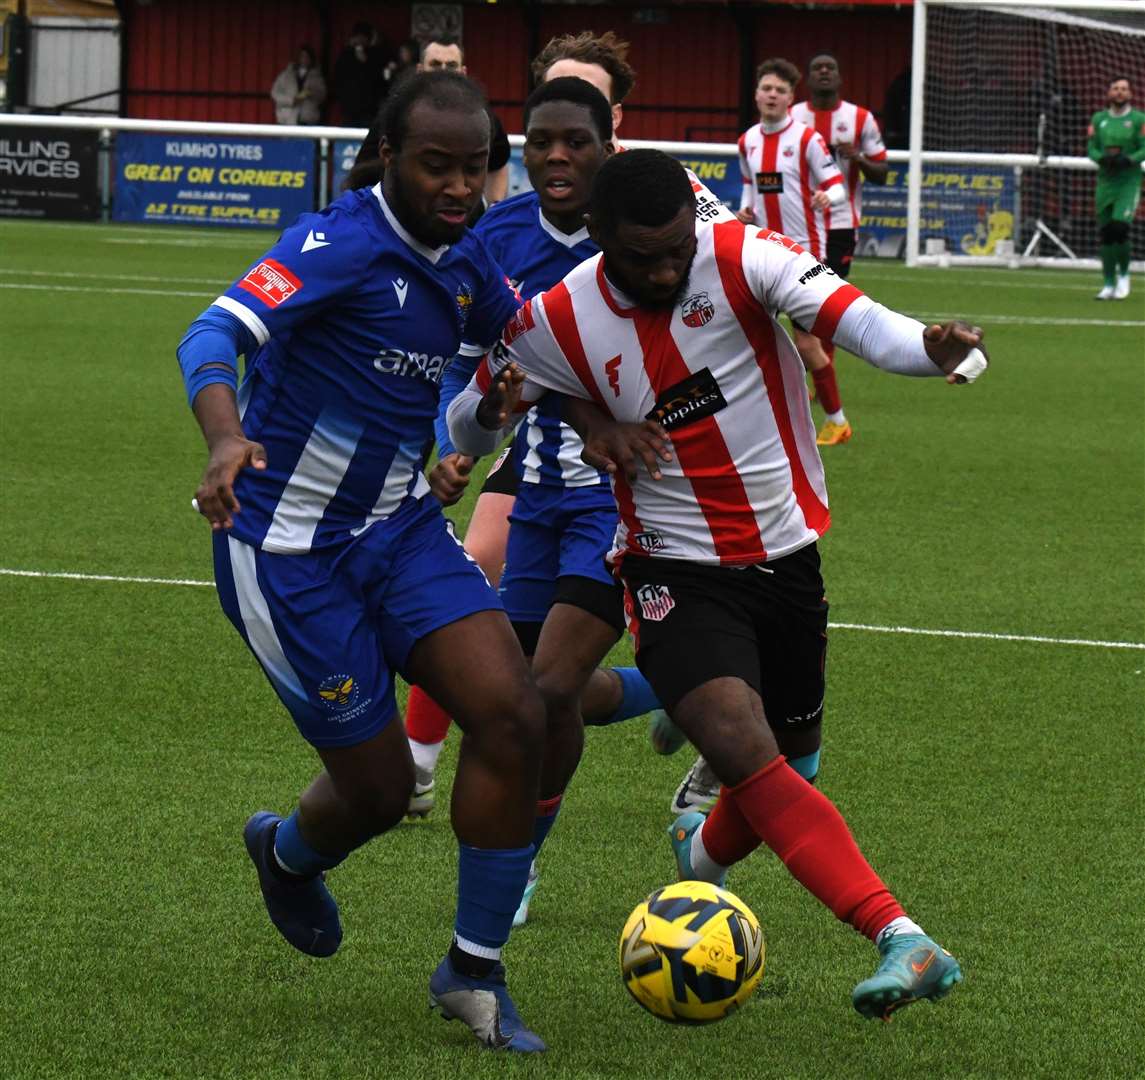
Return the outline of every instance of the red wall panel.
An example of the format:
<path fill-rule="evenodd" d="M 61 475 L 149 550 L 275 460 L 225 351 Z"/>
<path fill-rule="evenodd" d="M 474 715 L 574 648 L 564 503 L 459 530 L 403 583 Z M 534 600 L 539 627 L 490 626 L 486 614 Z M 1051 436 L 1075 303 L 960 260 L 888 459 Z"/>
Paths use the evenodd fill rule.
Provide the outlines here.
<path fill-rule="evenodd" d="M 911 19 L 910 10 L 793 9 L 775 6 L 740 9 L 749 26 L 743 40 L 733 12 L 723 4 L 700 7 L 658 6 L 655 22 L 641 21 L 640 9 L 622 5 L 545 5 L 540 6 L 538 48 L 557 34 L 612 30 L 631 43 L 630 60 L 637 71 L 637 83 L 626 104 L 621 137 L 731 141 L 740 128 L 740 73 L 742 50 L 747 49 L 753 65 L 767 56 L 784 55 L 804 68 L 814 51 L 830 49 L 840 58 L 846 96 L 879 110 L 888 84 L 909 62 Z M 303 41 L 321 50 L 326 31 L 327 73 L 357 19 L 371 20 L 391 49 L 410 33 L 410 4 L 331 1 L 321 9 L 311 0 L 154 0 L 128 6 L 127 114 L 133 116 L 226 121 L 273 122 L 269 86 Z M 466 4 L 464 11 L 464 41 L 470 73 L 482 82 L 509 132 L 521 130 L 521 106 L 529 91 L 529 10 L 518 4 Z M 330 123 L 341 119 L 336 106 L 327 110 Z"/>

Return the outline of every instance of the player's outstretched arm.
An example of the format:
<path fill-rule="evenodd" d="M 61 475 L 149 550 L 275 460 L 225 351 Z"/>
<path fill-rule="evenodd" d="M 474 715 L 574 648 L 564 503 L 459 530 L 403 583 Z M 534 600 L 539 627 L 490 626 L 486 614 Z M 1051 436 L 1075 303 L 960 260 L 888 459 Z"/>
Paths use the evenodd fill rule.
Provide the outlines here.
<path fill-rule="evenodd" d="M 514 414 L 520 403 L 525 376 L 515 364 L 508 363 L 494 375 L 489 374 L 490 357 L 486 357 L 472 380 L 451 402 L 446 413 L 449 435 L 455 449 L 462 454 L 477 457 L 493 452 L 510 431 L 515 419 Z"/>
<path fill-rule="evenodd" d="M 195 496 L 197 508 L 210 524 L 212 530 L 229 529 L 233 526 L 232 515 L 242 510 L 232 488 L 240 470 L 248 467 L 263 471 L 267 465 L 266 451 L 262 444 L 246 439 L 238 414 L 234 390 L 223 383 L 210 383 L 197 393 L 192 407 L 208 447 L 209 455 L 207 466 Z"/>
<path fill-rule="evenodd" d="M 580 436 L 584 445 L 582 457 L 586 464 L 610 474 L 622 474 L 629 483 L 635 482 L 641 461 L 653 480 L 661 479 L 660 461 L 669 462 L 673 461 L 668 434 L 659 423 L 649 420 L 638 423 L 617 421 L 607 415 L 594 403 L 584 399 L 564 398 L 564 419 Z"/>

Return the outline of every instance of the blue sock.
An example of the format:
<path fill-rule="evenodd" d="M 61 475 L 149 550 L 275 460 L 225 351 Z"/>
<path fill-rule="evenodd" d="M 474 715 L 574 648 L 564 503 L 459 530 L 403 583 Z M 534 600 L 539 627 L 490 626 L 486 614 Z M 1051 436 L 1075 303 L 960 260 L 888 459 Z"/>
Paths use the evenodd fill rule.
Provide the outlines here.
<path fill-rule="evenodd" d="M 333 856 L 325 855 L 316 851 L 306 843 L 299 828 L 297 809 L 278 826 L 274 844 L 274 855 L 281 865 L 290 872 L 300 876 L 311 877 L 336 866 L 345 858 L 348 852 Z"/>
<path fill-rule="evenodd" d="M 534 857 L 538 854 L 558 815 L 563 794 L 547 800 L 542 800 L 538 803 L 533 835 Z"/>
<path fill-rule="evenodd" d="M 622 698 L 618 709 L 609 717 L 597 722 L 597 726 L 605 726 L 647 713 L 662 707 L 650 685 L 638 669 L 633 667 L 617 667 L 612 669 L 620 679 L 622 691 Z"/>
<path fill-rule="evenodd" d="M 787 764 L 809 782 L 814 782 L 819 769 L 820 751 L 817 750 L 809 754 L 796 758 L 789 758 Z"/>
<path fill-rule="evenodd" d="M 494 958 L 509 937 L 513 917 L 523 895 L 535 850 L 533 845 L 511 849 L 481 849 L 459 844 L 458 901 L 455 928 L 457 942 L 462 950 L 479 956 L 492 954 Z"/>

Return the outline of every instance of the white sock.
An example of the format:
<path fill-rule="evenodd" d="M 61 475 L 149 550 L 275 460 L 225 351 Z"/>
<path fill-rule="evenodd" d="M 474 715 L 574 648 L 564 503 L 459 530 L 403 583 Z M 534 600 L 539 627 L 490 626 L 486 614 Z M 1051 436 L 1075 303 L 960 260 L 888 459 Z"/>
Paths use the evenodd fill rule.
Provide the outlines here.
<path fill-rule="evenodd" d="M 726 872 L 727 868 L 716 862 L 708 853 L 702 839 L 704 825 L 693 834 L 690 851 L 690 858 L 692 871 L 698 879 L 714 883 L 718 882 L 722 874 Z"/>
<path fill-rule="evenodd" d="M 443 746 L 444 742 L 426 744 L 409 737 L 408 741 L 414 763 L 420 769 L 432 772 L 434 771 Z"/>
<path fill-rule="evenodd" d="M 924 935 L 925 931 L 921 927 L 906 916 L 901 916 L 894 919 L 878 932 L 875 939 L 876 946 L 881 947 L 887 937 L 900 933 Z"/>
<path fill-rule="evenodd" d="M 841 409 L 836 412 L 827 415 L 827 420 L 830 422 L 841 426 L 847 423 L 844 411 Z"/>
<path fill-rule="evenodd" d="M 455 941 L 459 949 L 466 953 L 476 957 L 494 960 L 499 960 L 502 952 L 501 947 L 487 947 L 463 938 L 455 934 Z"/>

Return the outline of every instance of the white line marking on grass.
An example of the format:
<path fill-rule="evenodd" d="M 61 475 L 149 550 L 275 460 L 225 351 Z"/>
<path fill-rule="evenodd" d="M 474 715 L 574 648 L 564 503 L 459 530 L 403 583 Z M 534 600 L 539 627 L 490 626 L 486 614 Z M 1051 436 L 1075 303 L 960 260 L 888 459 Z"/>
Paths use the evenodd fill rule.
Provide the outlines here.
<path fill-rule="evenodd" d="M 973 279 L 955 279 L 952 283 L 961 288 L 985 288 L 997 290 L 999 286 L 1016 289 L 1092 292 L 1095 288 L 1093 284 L 1069 282 L 1049 283 L 1023 281 L 1001 277 L 985 278 L 976 274 Z M 934 281 L 920 281 L 918 277 L 909 274 L 877 271 L 871 272 L 865 267 L 856 271 L 856 277 L 863 277 L 869 273 L 872 278 L 880 282 L 887 281 L 910 283 L 930 288 L 934 286 Z"/>
<path fill-rule="evenodd" d="M 995 314 L 970 314 L 960 313 L 959 317 L 965 321 L 972 321 L 988 328 L 992 324 L 1063 326 L 1093 326 L 1138 328 L 1145 327 L 1145 320 L 1119 320 L 1047 317 L 1030 315 L 1026 316 Z M 952 315 L 948 312 L 940 315 L 933 314 L 911 313 L 916 319 L 936 321 L 948 319 Z"/>
<path fill-rule="evenodd" d="M 899 626 L 882 626 L 866 624 L 830 622 L 829 629 L 854 630 L 882 633 L 1006 641 L 1032 643 L 1145 650 L 1145 643 L 1101 640 L 1062 638 L 1037 635 L 1022 635 L 988 632 L 922 628 Z"/>
<path fill-rule="evenodd" d="M 71 572 L 52 572 L 25 570 L 10 568 L 0 568 L 0 575 L 36 578 L 110 582 L 115 583 L 149 584 L 183 586 L 214 587 L 214 582 L 194 579 L 176 579 L 90 574 Z"/>
<path fill-rule="evenodd" d="M 89 272 L 14 269 L 0 268 L 0 275 L 77 279 L 93 279 L 99 281 L 134 281 L 158 284 L 209 284 L 225 288 L 229 283 L 226 279 L 220 278 L 171 277 L 144 275 L 122 274 L 107 274 L 95 271 Z"/>
<path fill-rule="evenodd" d="M 218 294 L 218 290 L 210 292 L 175 290 L 163 290 L 132 288 L 112 288 L 100 287 L 0 282 L 0 289 L 7 289 L 61 292 L 95 293 L 104 295 L 119 294 L 215 298 Z"/>
<path fill-rule="evenodd" d="M 185 239 L 160 237 L 101 237 L 102 242 L 110 244 L 156 246 L 197 247 L 224 247 L 247 248 L 256 246 L 254 242 L 256 238 L 248 240 L 241 240 L 237 238 L 189 238 Z"/>
<path fill-rule="evenodd" d="M 1145 650 L 1145 643 L 1101 640 L 1064 638 L 1036 635 L 1027 635 L 898 626 L 883 626 L 868 624 L 830 622 L 829 628 L 835 630 L 853 630 L 882 633 L 1050 644 Z M 214 587 L 211 581 L 192 579 L 176 579 L 90 574 L 71 572 L 54 572 L 0 568 L 0 575 L 48 579 L 59 579 L 119 583 Z"/>

